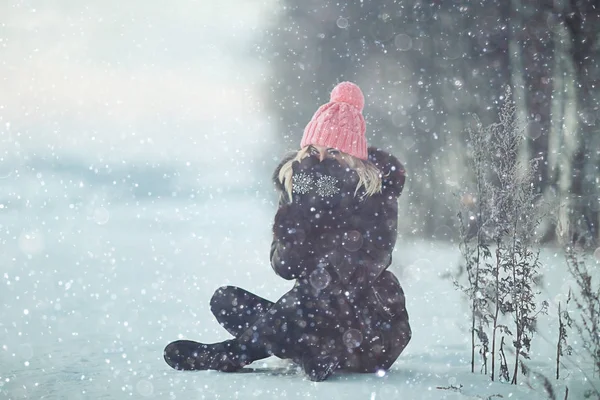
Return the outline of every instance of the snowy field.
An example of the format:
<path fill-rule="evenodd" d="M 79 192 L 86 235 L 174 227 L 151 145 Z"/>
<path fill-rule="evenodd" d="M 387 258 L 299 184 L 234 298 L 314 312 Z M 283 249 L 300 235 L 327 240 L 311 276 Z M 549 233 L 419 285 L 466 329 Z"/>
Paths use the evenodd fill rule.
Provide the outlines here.
<path fill-rule="evenodd" d="M 529 389 L 527 379 L 520 377 L 520 386 L 489 382 L 485 376 L 470 374 L 467 307 L 459 295 L 441 275 L 455 267 L 460 257 L 453 245 L 399 239 L 393 267 L 404 287 L 414 337 L 391 371 L 384 375 L 336 374 L 324 383 L 312 383 L 288 363 L 272 358 L 245 368 L 242 373 L 182 372 L 171 370 L 161 358 L 165 344 L 180 337 L 212 342 L 229 337 L 211 316 L 207 302 L 215 289 L 224 284 L 238 285 L 274 301 L 292 285 L 276 276 L 269 265 L 270 226 L 275 209 L 271 191 L 242 190 L 217 192 L 198 191 L 191 183 L 178 185 L 180 193 L 197 193 L 193 200 L 189 195 L 166 199 L 114 192 L 107 186 L 78 182 L 60 171 L 43 180 L 35 174 L 3 177 L 0 195 L 0 244 L 0 399 L 224 399 L 247 398 L 270 399 L 477 399 L 481 398 L 542 399 L 546 397 Z M 557 329 L 553 308 L 549 318 L 542 318 L 539 339 L 534 339 L 530 366 L 552 377 Z M 553 307 L 559 293 L 567 294 L 568 284 L 563 258 L 548 249 L 544 254 L 546 285 L 540 300 L 548 299 Z M 577 365 L 588 368 L 576 355 L 565 361 L 568 369 L 562 372 L 566 379 L 555 382 L 561 399 L 567 382 L 571 399 L 581 399 L 584 386 Z M 13 193 L 26 190 L 31 200 L 17 199 Z M 461 393 L 436 388 L 463 385 Z M 539 390 L 540 382 L 528 382 Z M 73 182 L 66 192 L 66 182 Z"/>
<path fill-rule="evenodd" d="M 0 400 L 27 399 L 345 399 L 545 399 L 538 383 L 521 378 L 519 386 L 490 382 L 486 376 L 470 374 L 468 308 L 450 282 L 440 277 L 455 268 L 460 258 L 456 246 L 399 238 L 392 269 L 403 283 L 414 337 L 391 371 L 382 375 L 335 374 L 326 382 L 312 383 L 290 364 L 273 358 L 248 366 L 241 373 L 181 372 L 170 369 L 161 357 L 164 346 L 179 337 L 214 343 L 229 337 L 209 312 L 209 300 L 215 289 L 224 284 L 238 285 L 274 301 L 293 285 L 276 276 L 269 266 L 270 227 L 275 211 L 273 193 L 269 190 L 265 148 L 275 142 L 260 96 L 267 71 L 249 51 L 264 22 L 274 10 L 274 3 L 236 0 L 217 2 L 182 0 L 165 7 L 163 1 L 108 1 L 92 3 L 61 0 L 49 2 L 0 1 L 2 24 L 0 76 L 7 77 L 0 84 Z M 540 299 L 551 302 L 550 316 L 541 318 L 539 336 L 533 340 L 531 368 L 553 377 L 557 328 L 555 301 L 567 295 L 569 282 L 563 257 L 548 249 L 543 254 L 547 280 Z M 564 380 L 553 381 L 562 400 L 565 384 L 570 388 L 569 399 L 581 399 L 585 386 L 578 368 L 591 369 L 577 354 L 565 360 Z M 462 385 L 461 393 L 437 388 Z M 404 196 L 401 203 L 421 202 Z"/>

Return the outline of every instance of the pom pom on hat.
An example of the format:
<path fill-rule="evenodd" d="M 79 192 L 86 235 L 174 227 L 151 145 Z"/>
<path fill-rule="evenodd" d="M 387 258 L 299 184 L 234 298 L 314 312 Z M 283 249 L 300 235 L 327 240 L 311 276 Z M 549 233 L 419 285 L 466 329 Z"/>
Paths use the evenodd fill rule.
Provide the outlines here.
<path fill-rule="evenodd" d="M 339 102 L 346 103 L 352 105 L 357 108 L 361 113 L 364 107 L 364 98 L 363 94 L 361 90 L 356 84 L 349 82 L 342 82 L 335 87 L 331 92 L 330 101 L 333 102 Z"/>

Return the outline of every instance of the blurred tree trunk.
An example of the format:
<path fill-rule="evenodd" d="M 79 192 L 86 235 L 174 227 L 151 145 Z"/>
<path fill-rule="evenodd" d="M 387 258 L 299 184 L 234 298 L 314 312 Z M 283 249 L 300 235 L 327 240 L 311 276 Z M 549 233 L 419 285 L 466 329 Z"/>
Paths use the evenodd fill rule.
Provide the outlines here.
<path fill-rule="evenodd" d="M 519 0 L 513 0 L 509 3 L 510 27 L 511 84 L 518 109 L 518 116 L 525 125 L 525 132 L 527 139 L 521 151 L 521 159 L 528 160 L 535 158 L 542 158 L 533 181 L 537 191 L 545 198 L 551 197 L 556 181 L 556 176 L 552 174 L 548 157 L 550 153 L 549 145 L 552 132 L 552 124 L 553 94 L 556 88 L 554 84 L 554 69 L 555 49 L 552 31 L 548 29 L 548 20 L 552 6 L 552 0 L 545 0 L 535 3 Z M 552 240 L 556 226 L 548 219 L 540 228 L 541 239 L 545 241 Z"/>
<path fill-rule="evenodd" d="M 600 130 L 600 42 L 599 38 L 600 24 L 600 1 L 580 0 L 569 0 L 565 10 L 565 23 L 570 41 L 570 57 L 575 78 L 574 83 L 575 107 L 570 108 L 572 125 L 568 127 L 572 132 L 564 132 L 571 137 L 571 149 L 570 181 L 568 185 L 569 203 L 568 225 L 571 233 L 576 232 L 580 243 L 587 246 L 596 245 L 599 238 L 599 206 Z"/>
<path fill-rule="evenodd" d="M 570 183 L 570 167 L 571 161 L 567 126 L 572 126 L 570 115 L 574 115 L 570 108 L 575 107 L 573 89 L 574 72 L 570 56 L 570 40 L 566 26 L 560 16 L 564 7 L 560 4 L 563 0 L 555 0 L 554 11 L 549 19 L 550 28 L 553 33 L 555 47 L 554 58 L 553 97 L 551 105 L 551 131 L 549 137 L 547 158 L 550 181 L 547 186 L 545 199 L 555 204 L 564 197 L 568 195 Z M 543 222 L 543 239 L 548 242 L 560 238 L 556 236 L 557 232 L 556 228 L 563 226 L 566 214 L 561 208 L 556 217 Z"/>
<path fill-rule="evenodd" d="M 527 144 L 529 158 L 536 157 L 543 157 L 543 161 L 539 165 L 534 181 L 539 192 L 543 192 L 553 182 L 550 178 L 547 157 L 549 150 L 549 136 L 551 129 L 551 115 L 553 90 L 552 79 L 554 75 L 554 62 L 555 52 L 552 31 L 548 29 L 548 19 L 550 15 L 547 10 L 551 9 L 553 0 L 542 0 L 538 2 L 525 2 L 521 7 L 521 19 L 527 23 L 523 25 L 523 35 L 521 43 L 524 76 L 523 80 L 525 92 L 525 106 L 527 122 L 526 133 L 528 137 Z"/>

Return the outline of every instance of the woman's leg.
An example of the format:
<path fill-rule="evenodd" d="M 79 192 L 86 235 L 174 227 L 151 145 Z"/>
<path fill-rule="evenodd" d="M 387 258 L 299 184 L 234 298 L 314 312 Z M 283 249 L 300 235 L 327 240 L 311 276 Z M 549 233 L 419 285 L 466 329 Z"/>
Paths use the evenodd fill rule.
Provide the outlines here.
<path fill-rule="evenodd" d="M 165 356 L 169 365 L 177 369 L 214 369 L 224 371 L 233 371 L 260 359 L 273 355 L 291 359 L 302 366 L 312 380 L 324 380 L 337 367 L 346 351 L 342 335 L 355 324 L 351 314 L 351 306 L 344 303 L 343 296 L 335 295 L 331 292 L 317 292 L 307 281 L 298 284 L 281 298 L 268 310 L 235 339 L 209 345 L 184 341 L 179 341 L 168 346 L 166 352 L 170 357 Z M 182 352 L 176 353 L 179 346 L 183 348 Z"/>
<path fill-rule="evenodd" d="M 271 308 L 273 303 L 241 288 L 230 286 L 223 286 L 215 291 L 210 301 L 210 308 L 219 323 L 234 337 L 238 337 Z M 190 340 L 178 340 L 167 345 L 164 351 L 164 359 L 172 368 L 180 370 L 195 370 L 216 369 L 226 372 L 232 372 L 241 369 L 237 357 L 226 357 L 234 342 L 230 340 L 219 343 L 205 344 Z M 265 350 L 254 349 L 251 357 L 255 360 L 266 358 L 272 355 Z"/>
<path fill-rule="evenodd" d="M 256 353 L 260 348 L 271 354 L 290 359 L 301 366 L 311 380 L 320 381 L 325 379 L 344 362 L 350 343 L 343 337 L 350 331 L 358 327 L 353 308 L 344 293 L 341 286 L 331 285 L 325 291 L 316 290 L 307 280 L 301 280 L 287 293 L 263 316 L 234 341 L 248 361 L 252 359 L 251 353 Z M 249 354 L 245 355 L 246 350 Z"/>
<path fill-rule="evenodd" d="M 221 325 L 233 336 L 237 337 L 246 330 L 272 307 L 274 303 L 245 290 L 234 286 L 223 286 L 216 290 L 210 301 L 211 311 Z"/>

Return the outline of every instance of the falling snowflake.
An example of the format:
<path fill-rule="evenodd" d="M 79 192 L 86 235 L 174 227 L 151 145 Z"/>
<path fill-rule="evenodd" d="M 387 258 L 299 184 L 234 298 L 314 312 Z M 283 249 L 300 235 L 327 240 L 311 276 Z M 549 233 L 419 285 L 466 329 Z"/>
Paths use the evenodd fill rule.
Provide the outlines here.
<path fill-rule="evenodd" d="M 294 193 L 301 194 L 305 194 L 309 192 L 312 188 L 313 183 L 313 179 L 310 175 L 300 172 L 293 176 L 292 185 L 292 189 Z"/>
<path fill-rule="evenodd" d="M 331 197 L 336 194 L 341 190 L 337 186 L 338 180 L 331 176 L 325 175 L 320 177 L 316 184 L 317 188 L 317 194 L 323 197 Z"/>

